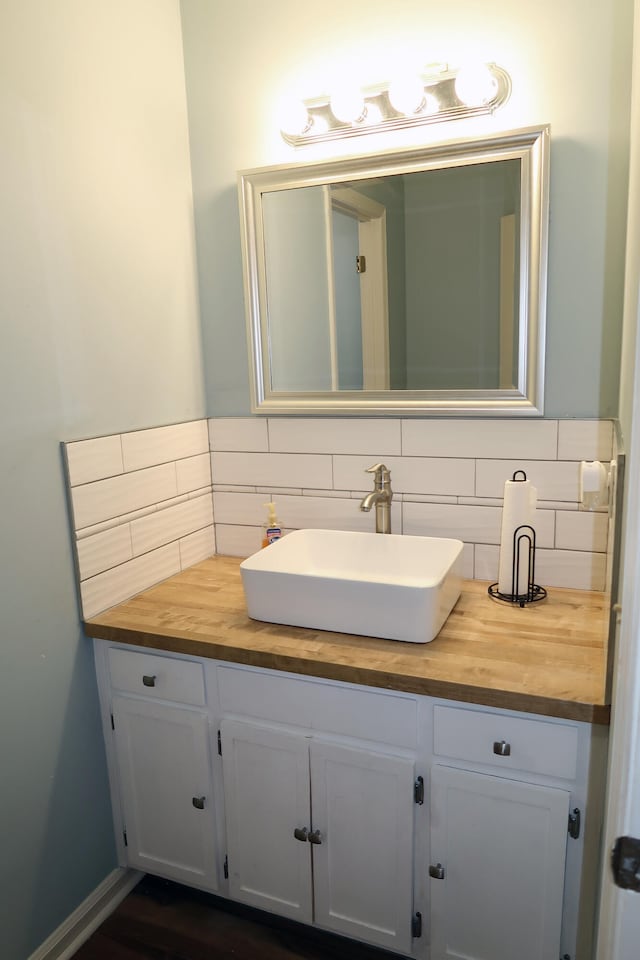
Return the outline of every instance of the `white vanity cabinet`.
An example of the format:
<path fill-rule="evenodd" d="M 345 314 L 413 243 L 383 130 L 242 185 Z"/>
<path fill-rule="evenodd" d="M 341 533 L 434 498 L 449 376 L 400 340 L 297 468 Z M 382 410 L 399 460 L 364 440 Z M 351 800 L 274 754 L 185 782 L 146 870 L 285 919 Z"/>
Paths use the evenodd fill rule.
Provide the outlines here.
<path fill-rule="evenodd" d="M 227 829 L 229 892 L 234 899 L 403 953 L 412 952 L 414 760 L 390 755 L 362 747 L 350 747 L 300 732 L 291 732 L 244 721 L 222 720 L 221 735 Z"/>
<path fill-rule="evenodd" d="M 594 784 L 603 761 L 607 730 L 586 724 L 223 662 L 94 641 L 120 862 L 421 960 L 592 960 L 591 931 L 593 896 L 600 815 Z M 578 830 L 574 815 L 578 809 L 583 820 Z"/>
<path fill-rule="evenodd" d="M 554 960 L 562 955 L 563 901 L 565 879 L 579 887 L 575 856 L 567 871 L 567 854 L 572 844 L 581 846 L 578 823 L 572 807 L 573 790 L 578 773 L 578 725 L 436 704 L 433 717 L 434 761 L 431 768 L 430 813 L 430 894 L 431 960 L 513 960 Z M 572 919 L 567 919 L 565 940 L 572 942 Z"/>
<path fill-rule="evenodd" d="M 232 667 L 222 667 L 218 670 L 221 712 L 221 747 L 226 816 L 229 892 L 234 899 L 405 954 L 411 954 L 414 925 L 414 821 L 416 817 L 416 779 L 417 703 L 414 697 Z"/>
<path fill-rule="evenodd" d="M 209 718 L 205 697 L 203 664 L 195 662 L 109 647 L 102 662 L 105 710 L 105 728 L 111 761 L 111 775 L 119 843 L 128 866 L 209 890 L 217 890 L 216 836 L 210 751 Z"/>

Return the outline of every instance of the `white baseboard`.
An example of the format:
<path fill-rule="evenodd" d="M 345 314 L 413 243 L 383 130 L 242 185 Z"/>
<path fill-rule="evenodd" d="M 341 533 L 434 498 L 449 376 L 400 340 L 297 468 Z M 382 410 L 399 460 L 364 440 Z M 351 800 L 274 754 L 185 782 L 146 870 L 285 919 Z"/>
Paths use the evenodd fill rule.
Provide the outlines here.
<path fill-rule="evenodd" d="M 69 960 L 73 955 L 97 928 L 116 908 L 119 904 L 144 876 L 141 872 L 123 868 L 118 868 L 108 875 L 102 882 L 56 930 L 31 955 L 27 960 Z"/>

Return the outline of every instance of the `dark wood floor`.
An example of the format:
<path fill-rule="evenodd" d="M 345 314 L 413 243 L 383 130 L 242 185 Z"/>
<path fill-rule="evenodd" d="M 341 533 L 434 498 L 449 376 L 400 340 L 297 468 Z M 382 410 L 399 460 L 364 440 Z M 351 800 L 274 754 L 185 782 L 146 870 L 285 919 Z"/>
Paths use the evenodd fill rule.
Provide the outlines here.
<path fill-rule="evenodd" d="M 326 960 L 387 960 L 395 955 L 265 914 L 177 884 L 146 876 L 74 956 L 74 960 Z"/>

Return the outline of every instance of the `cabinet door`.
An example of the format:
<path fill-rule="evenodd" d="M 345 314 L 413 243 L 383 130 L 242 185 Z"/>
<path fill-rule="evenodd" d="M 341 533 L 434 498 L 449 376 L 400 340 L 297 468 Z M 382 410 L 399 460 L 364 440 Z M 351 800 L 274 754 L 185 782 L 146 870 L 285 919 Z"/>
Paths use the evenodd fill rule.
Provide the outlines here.
<path fill-rule="evenodd" d="M 305 922 L 312 921 L 311 846 L 305 839 L 295 839 L 294 830 L 308 830 L 310 826 L 310 808 L 308 740 L 301 736 L 243 721 L 223 720 L 221 730 L 230 896 L 257 907 Z"/>
<path fill-rule="evenodd" d="M 215 858 L 215 830 L 207 716 L 205 711 L 165 705 L 157 702 L 114 696 L 112 706 L 121 795 L 127 842 L 127 860 L 132 867 L 207 889 L 217 890 Z"/>
<path fill-rule="evenodd" d="M 559 957 L 569 802 L 571 796 L 563 790 L 509 780 L 436 765 L 432 770 L 431 839 L 431 864 L 442 868 L 443 877 L 430 879 L 432 960 L 555 960 Z"/>
<path fill-rule="evenodd" d="M 319 830 L 321 843 L 312 845 L 316 922 L 323 927 L 403 953 L 411 952 L 413 868 L 414 761 L 324 742 L 313 741 L 310 748 L 312 793 L 313 831 Z"/>

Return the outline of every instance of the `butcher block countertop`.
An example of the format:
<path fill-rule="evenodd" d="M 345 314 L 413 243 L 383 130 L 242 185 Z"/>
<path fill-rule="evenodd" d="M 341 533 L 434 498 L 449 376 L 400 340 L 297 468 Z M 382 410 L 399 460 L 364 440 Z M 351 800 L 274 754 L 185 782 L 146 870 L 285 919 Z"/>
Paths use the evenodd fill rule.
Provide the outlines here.
<path fill-rule="evenodd" d="M 464 581 L 461 597 L 438 636 L 431 643 L 415 644 L 264 623 L 248 618 L 237 558 L 214 556 L 84 623 L 87 636 L 193 656 L 211 658 L 317 677 L 593 723 L 609 723 L 609 708 L 605 701 L 605 687 L 608 604 L 606 594 L 550 587 L 547 599 L 522 608 L 491 599 L 484 581 Z"/>

